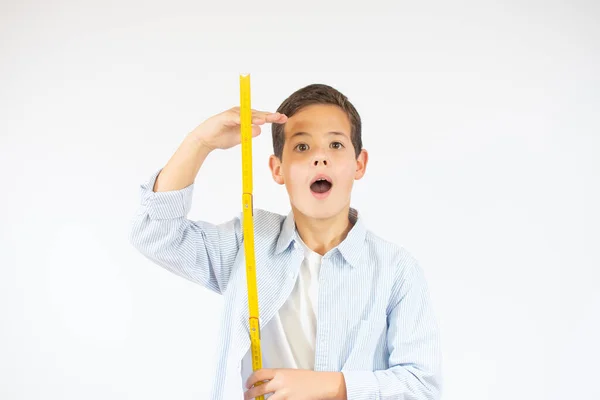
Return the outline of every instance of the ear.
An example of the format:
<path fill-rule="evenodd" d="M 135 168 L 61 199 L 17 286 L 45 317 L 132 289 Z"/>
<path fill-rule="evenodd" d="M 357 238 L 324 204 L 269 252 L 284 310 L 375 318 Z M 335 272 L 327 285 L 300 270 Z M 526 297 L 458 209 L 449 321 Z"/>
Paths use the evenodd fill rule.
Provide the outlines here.
<path fill-rule="evenodd" d="M 279 184 L 282 185 L 284 184 L 284 180 L 282 167 L 280 159 L 274 155 L 271 155 L 269 159 L 269 167 L 271 171 L 274 181 Z"/>
<path fill-rule="evenodd" d="M 366 172 L 366 169 L 368 161 L 368 153 L 364 148 L 359 155 L 356 161 L 356 164 L 357 168 L 355 174 L 355 180 L 358 180 L 362 178 Z"/>

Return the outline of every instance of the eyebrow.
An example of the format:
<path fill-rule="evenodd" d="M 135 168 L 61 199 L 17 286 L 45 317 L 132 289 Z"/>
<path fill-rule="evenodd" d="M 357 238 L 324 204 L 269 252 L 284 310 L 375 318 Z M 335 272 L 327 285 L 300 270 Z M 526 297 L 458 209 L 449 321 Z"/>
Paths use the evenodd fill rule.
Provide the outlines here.
<path fill-rule="evenodd" d="M 298 136 L 312 136 L 311 134 L 307 132 L 299 131 L 300 132 L 296 132 L 290 136 L 290 140 L 291 139 Z M 329 131 L 331 132 L 327 132 L 327 134 L 332 135 L 338 136 L 342 136 L 347 137 L 347 136 L 345 133 L 337 131 Z"/>

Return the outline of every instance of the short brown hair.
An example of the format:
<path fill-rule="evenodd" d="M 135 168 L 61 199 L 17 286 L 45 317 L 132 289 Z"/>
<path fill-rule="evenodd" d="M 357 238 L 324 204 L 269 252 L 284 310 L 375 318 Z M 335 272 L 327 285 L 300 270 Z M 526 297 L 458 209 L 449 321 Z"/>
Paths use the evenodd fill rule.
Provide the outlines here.
<path fill-rule="evenodd" d="M 311 84 L 297 90 L 282 102 L 277 111 L 284 114 L 289 118 L 306 106 L 316 104 L 331 104 L 340 107 L 348 116 L 351 126 L 351 141 L 355 150 L 355 154 L 357 159 L 362 149 L 361 128 L 361 120 L 360 116 L 355 108 L 345 95 L 328 85 L 322 84 Z M 273 152 L 281 161 L 285 139 L 284 130 L 285 124 L 272 124 Z"/>

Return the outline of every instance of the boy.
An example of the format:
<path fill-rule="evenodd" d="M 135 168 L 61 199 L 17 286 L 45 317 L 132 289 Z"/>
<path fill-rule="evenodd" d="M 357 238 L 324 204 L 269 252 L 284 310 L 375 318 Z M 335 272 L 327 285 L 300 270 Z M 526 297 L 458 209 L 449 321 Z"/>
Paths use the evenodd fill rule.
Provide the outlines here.
<path fill-rule="evenodd" d="M 140 210 L 135 217 L 130 241 L 146 257 L 177 275 L 224 295 L 224 313 L 212 399 L 250 399 L 260 395 L 277 399 L 439 399 L 441 394 L 441 359 L 439 334 L 422 269 L 406 250 L 382 239 L 366 229 L 358 211 L 350 206 L 353 181 L 362 178 L 366 170 L 369 155 L 362 147 L 360 118 L 354 107 L 343 94 L 328 85 L 314 84 L 297 90 L 284 101 L 275 113 L 252 110 L 253 138 L 261 133 L 261 125 L 271 123 L 274 151 L 268 164 L 275 182 L 286 187 L 292 211 L 286 216 L 259 209 L 254 209 L 256 265 L 260 318 L 263 369 L 252 372 L 248 321 L 248 305 L 241 215 L 221 224 L 186 219 L 191 206 L 194 180 L 205 158 L 215 149 L 227 149 L 240 144 L 239 108 L 233 108 L 208 118 L 189 134 L 165 166 L 142 185 Z"/>

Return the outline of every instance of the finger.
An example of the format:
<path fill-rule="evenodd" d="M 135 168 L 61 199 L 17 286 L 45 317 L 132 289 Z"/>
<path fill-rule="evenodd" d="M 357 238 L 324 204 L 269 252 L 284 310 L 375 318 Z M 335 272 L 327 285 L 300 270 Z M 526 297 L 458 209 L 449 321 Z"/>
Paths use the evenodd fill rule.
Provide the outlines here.
<path fill-rule="evenodd" d="M 288 118 L 285 114 L 280 114 L 278 119 L 272 122 L 275 123 L 281 124 L 287 122 Z"/>
<path fill-rule="evenodd" d="M 257 109 L 251 108 L 251 112 L 252 114 L 259 113 L 271 113 L 271 112 L 263 110 L 259 110 Z M 239 112 L 241 109 L 241 107 L 239 106 L 234 106 L 230 108 L 229 111 Z"/>
<path fill-rule="evenodd" d="M 283 114 L 279 113 L 271 113 L 273 114 L 269 114 L 257 116 L 253 118 L 253 123 L 257 124 L 270 123 L 283 123 L 287 122 L 287 116 Z"/>
<path fill-rule="evenodd" d="M 251 114 L 253 117 L 256 116 L 261 116 L 263 117 L 267 115 L 277 114 L 282 115 L 281 113 L 268 111 L 260 110 L 255 109 L 251 108 Z M 240 106 L 237 106 L 233 107 L 226 111 L 232 112 L 238 115 L 241 111 L 241 107 Z"/>
<path fill-rule="evenodd" d="M 276 117 L 285 116 L 285 114 L 278 112 L 261 111 L 257 110 L 252 110 L 252 116 L 260 117 L 264 118 L 271 117 Z"/>
<path fill-rule="evenodd" d="M 281 114 L 277 113 L 258 112 L 260 113 L 253 114 L 252 117 L 253 122 L 256 121 L 267 122 L 271 122 L 279 118 Z"/>
<path fill-rule="evenodd" d="M 278 112 L 271 115 L 272 119 L 269 120 L 269 122 L 278 123 L 283 123 L 287 121 L 288 117 L 284 114 Z"/>
<path fill-rule="evenodd" d="M 261 111 L 252 109 L 251 116 L 251 123 L 254 124 L 261 125 L 265 123 L 285 123 L 288 117 L 284 114 L 277 112 L 273 112 Z M 235 124 L 240 124 L 240 107 L 234 107 L 229 110 L 228 119 Z"/>
<path fill-rule="evenodd" d="M 240 125 L 241 123 L 241 116 L 238 114 L 231 114 L 226 116 L 225 115 L 226 119 L 222 122 L 226 125 L 229 126 L 233 126 Z M 270 121 L 275 118 L 271 117 L 267 117 L 267 118 L 259 116 L 256 116 L 251 118 L 251 124 L 257 125 L 261 125 L 267 122 L 272 122 Z"/>
<path fill-rule="evenodd" d="M 276 114 L 273 112 L 263 111 L 254 109 L 250 109 L 252 118 L 257 117 L 263 117 L 270 114 Z M 228 114 L 232 116 L 236 116 L 239 117 L 241 113 L 241 107 L 237 106 L 233 107 L 228 110 L 225 111 L 221 114 Z"/>
<path fill-rule="evenodd" d="M 247 380 L 246 383 L 246 388 L 250 388 L 256 383 L 261 381 L 265 381 L 273 379 L 275 372 L 275 370 L 266 368 L 264 368 L 253 372 Z"/>
<path fill-rule="evenodd" d="M 257 137 L 261 132 L 261 127 L 257 125 L 253 125 L 252 128 L 252 137 Z"/>
<path fill-rule="evenodd" d="M 256 397 L 261 396 L 275 392 L 275 387 L 274 389 L 273 385 L 271 381 L 259 385 L 249 389 L 245 392 L 244 397 L 245 400 L 255 399 Z"/>
<path fill-rule="evenodd" d="M 251 120 L 252 124 L 265 124 L 263 123 L 267 122 L 265 117 L 255 116 L 254 118 L 253 116 Z"/>
<path fill-rule="evenodd" d="M 260 112 L 258 113 L 253 113 L 251 119 L 253 124 L 261 124 L 266 122 L 270 122 L 271 119 L 273 119 L 273 113 Z"/>

